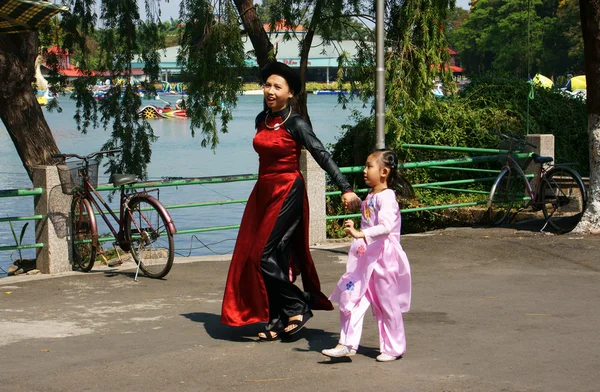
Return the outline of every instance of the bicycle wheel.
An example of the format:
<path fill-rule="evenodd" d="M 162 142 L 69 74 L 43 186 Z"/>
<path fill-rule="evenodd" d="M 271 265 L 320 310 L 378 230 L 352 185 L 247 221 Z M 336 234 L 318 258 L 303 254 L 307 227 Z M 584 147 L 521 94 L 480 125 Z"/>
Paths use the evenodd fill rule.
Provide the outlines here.
<path fill-rule="evenodd" d="M 553 167 L 543 178 L 539 197 L 542 204 L 542 209 L 545 217 L 552 227 L 561 233 L 571 232 L 579 222 L 585 209 L 587 198 L 584 184 L 579 175 L 570 168 L 562 167 Z"/>
<path fill-rule="evenodd" d="M 74 195 L 71 207 L 71 237 L 73 262 L 81 271 L 86 272 L 90 271 L 94 264 L 97 248 L 97 229 L 95 217 L 91 203 L 86 199 L 78 195 Z"/>
<path fill-rule="evenodd" d="M 499 225 L 505 222 L 509 222 L 515 215 L 510 213 L 513 208 L 519 208 L 523 207 L 523 200 L 525 187 L 522 178 L 511 170 L 505 169 L 497 178 L 491 191 L 488 203 L 488 215 L 491 224 L 495 226 Z"/>
<path fill-rule="evenodd" d="M 143 197 L 135 197 L 128 203 L 128 209 L 125 221 L 125 235 L 131 247 L 131 253 L 134 259 L 144 273 L 151 278 L 161 278 L 167 275 L 172 266 L 174 257 L 174 242 L 173 235 L 169 230 L 167 226 L 167 217 L 161 213 L 160 209 L 154 200 Z"/>

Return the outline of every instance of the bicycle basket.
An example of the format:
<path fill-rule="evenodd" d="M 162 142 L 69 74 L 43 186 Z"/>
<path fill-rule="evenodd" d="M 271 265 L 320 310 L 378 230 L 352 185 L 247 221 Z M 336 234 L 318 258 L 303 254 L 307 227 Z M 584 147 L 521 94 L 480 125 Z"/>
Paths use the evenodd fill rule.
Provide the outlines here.
<path fill-rule="evenodd" d="M 84 182 L 84 178 L 81 174 L 82 169 L 84 169 L 84 161 L 73 161 L 58 166 L 59 179 L 60 179 L 62 191 L 66 194 L 74 194 L 79 188 L 83 188 Z M 95 188 L 98 184 L 98 162 L 95 160 L 89 160 L 87 168 L 87 176 L 88 174 L 90 184 Z"/>

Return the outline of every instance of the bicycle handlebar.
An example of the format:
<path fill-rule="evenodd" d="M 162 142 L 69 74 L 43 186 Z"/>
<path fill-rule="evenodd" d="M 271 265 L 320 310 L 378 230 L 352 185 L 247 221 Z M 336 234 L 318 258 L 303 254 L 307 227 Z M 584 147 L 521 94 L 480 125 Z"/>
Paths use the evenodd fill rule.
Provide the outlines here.
<path fill-rule="evenodd" d="M 104 150 L 95 152 L 90 154 L 86 156 L 82 156 L 77 154 L 70 153 L 66 154 L 60 153 L 62 154 L 52 154 L 51 157 L 54 158 L 71 158 L 69 157 L 77 158 L 83 160 L 88 160 L 94 158 L 95 156 L 109 154 L 118 153 L 122 152 L 122 148 L 117 148 L 119 149 Z"/>
<path fill-rule="evenodd" d="M 500 136 L 506 139 L 512 140 L 517 142 L 522 143 L 529 146 L 533 148 L 537 148 L 538 146 L 531 143 L 522 138 L 519 138 L 511 135 L 507 135 L 499 132 L 489 132 L 492 134 Z"/>

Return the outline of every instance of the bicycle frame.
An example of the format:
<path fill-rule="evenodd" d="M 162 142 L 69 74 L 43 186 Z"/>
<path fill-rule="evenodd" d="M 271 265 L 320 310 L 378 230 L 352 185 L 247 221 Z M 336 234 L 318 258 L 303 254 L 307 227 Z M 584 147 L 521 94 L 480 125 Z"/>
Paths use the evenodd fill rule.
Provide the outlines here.
<path fill-rule="evenodd" d="M 153 196 L 149 195 L 145 192 L 140 192 L 126 193 L 124 186 L 121 186 L 120 193 L 120 205 L 118 217 L 108 204 L 91 184 L 87 175 L 84 181 L 84 189 L 82 193 L 85 199 L 89 200 L 101 216 L 118 243 L 120 248 L 126 252 L 130 251 L 130 245 L 126 239 L 124 230 L 125 224 L 125 212 L 128 201 L 133 197 L 142 197 L 147 199 L 151 202 L 155 202 L 161 213 L 168 218 L 167 227 L 171 234 L 176 234 L 176 229 L 174 223 L 166 209 Z M 118 232 L 113 226 L 101 206 L 102 205 L 118 224 Z M 93 223 L 95 232 L 97 232 L 97 224 L 94 218 Z M 97 246 L 97 236 L 94 240 Z"/>
<path fill-rule="evenodd" d="M 516 171 L 516 175 L 523 179 L 525 186 L 526 192 L 530 199 L 530 202 L 535 200 L 535 194 L 524 172 L 518 164 L 513 158 L 511 153 L 508 153 L 506 163 L 497 178 L 500 178 L 507 173 L 509 173 L 509 175 L 513 175 L 512 171 Z M 490 191 L 490 195 L 493 195 L 495 192 L 498 184 L 497 179 Z M 487 206 L 489 209 L 492 205 L 492 201 L 490 197 L 487 202 Z M 536 176 L 537 182 L 539 188 L 539 179 L 541 175 L 540 171 Z"/>
<path fill-rule="evenodd" d="M 528 205 L 532 205 L 535 206 L 540 203 L 538 194 L 539 195 L 542 184 L 542 180 L 547 170 L 545 169 L 543 164 L 540 164 L 535 176 L 531 181 L 527 177 L 527 176 L 516 160 L 512 157 L 512 151 L 507 153 L 507 157 L 505 165 L 501 171 L 497 178 L 501 178 L 504 174 L 509 172 L 511 176 L 514 170 L 516 175 L 522 179 L 525 186 L 526 194 L 529 198 Z M 491 196 L 496 190 L 497 182 L 495 182 L 490 192 Z M 492 199 L 488 199 L 487 206 L 489 209 L 492 203 Z M 535 181 L 535 191 L 531 184 L 532 180 L 536 180 Z"/>

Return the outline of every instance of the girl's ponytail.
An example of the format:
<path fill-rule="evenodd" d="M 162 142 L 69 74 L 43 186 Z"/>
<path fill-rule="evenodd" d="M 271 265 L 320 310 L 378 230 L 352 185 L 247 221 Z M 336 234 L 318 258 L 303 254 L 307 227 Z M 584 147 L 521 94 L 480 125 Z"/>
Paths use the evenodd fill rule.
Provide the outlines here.
<path fill-rule="evenodd" d="M 387 181 L 388 187 L 395 190 L 399 195 L 405 198 L 411 198 L 415 195 L 413 189 L 409 182 L 405 179 L 400 170 L 397 156 L 394 152 L 388 149 L 378 149 L 373 152 L 380 153 L 378 158 L 381 164 L 388 168 L 390 171 Z"/>

